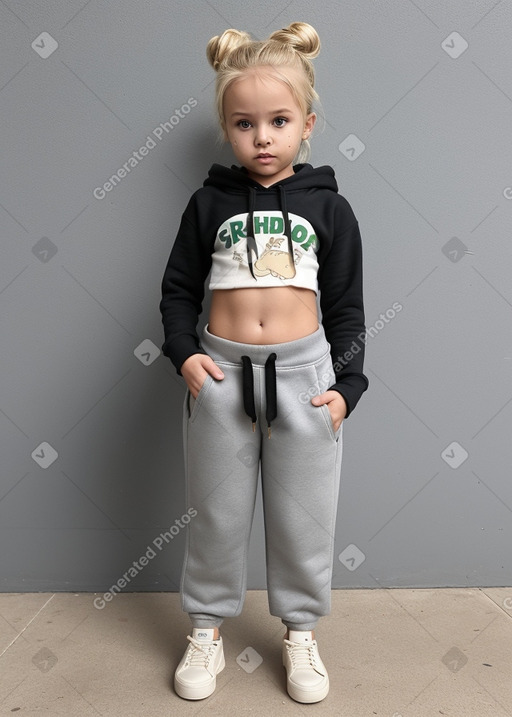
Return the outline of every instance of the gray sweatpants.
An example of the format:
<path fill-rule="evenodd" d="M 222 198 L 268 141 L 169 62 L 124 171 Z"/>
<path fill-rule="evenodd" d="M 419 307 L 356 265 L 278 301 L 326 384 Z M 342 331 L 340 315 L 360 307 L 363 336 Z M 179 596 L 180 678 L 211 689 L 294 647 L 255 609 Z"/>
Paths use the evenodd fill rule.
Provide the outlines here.
<path fill-rule="evenodd" d="M 182 608 L 190 615 L 193 627 L 219 626 L 225 618 L 241 613 L 246 590 L 247 556 L 260 465 L 265 526 L 267 585 L 270 613 L 280 618 L 289 629 L 312 631 L 319 617 L 329 614 L 335 526 L 341 468 L 343 423 L 335 433 L 327 405 L 316 407 L 311 404 L 312 396 L 324 392 L 334 381 L 330 348 L 321 325 L 315 333 L 295 341 L 269 345 L 242 344 L 215 336 L 204 329 L 202 343 L 205 350 L 221 368 L 225 377 L 219 381 L 208 375 L 195 401 L 187 389 L 184 405 L 184 447 L 188 508 L 198 511 L 187 526 L 186 548 L 181 583 Z M 275 399 L 276 417 L 268 407 Z M 253 410 L 246 411 L 254 396 Z M 251 414 L 256 422 L 254 432 Z"/>

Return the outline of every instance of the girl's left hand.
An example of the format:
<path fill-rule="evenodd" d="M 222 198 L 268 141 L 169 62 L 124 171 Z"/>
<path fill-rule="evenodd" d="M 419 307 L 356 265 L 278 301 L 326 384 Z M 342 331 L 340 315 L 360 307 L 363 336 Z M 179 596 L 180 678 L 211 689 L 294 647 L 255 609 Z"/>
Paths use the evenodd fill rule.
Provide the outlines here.
<path fill-rule="evenodd" d="M 327 404 L 332 420 L 334 432 L 337 432 L 347 412 L 347 405 L 340 393 L 334 390 L 329 390 L 321 394 L 312 398 L 311 403 L 316 406 Z"/>

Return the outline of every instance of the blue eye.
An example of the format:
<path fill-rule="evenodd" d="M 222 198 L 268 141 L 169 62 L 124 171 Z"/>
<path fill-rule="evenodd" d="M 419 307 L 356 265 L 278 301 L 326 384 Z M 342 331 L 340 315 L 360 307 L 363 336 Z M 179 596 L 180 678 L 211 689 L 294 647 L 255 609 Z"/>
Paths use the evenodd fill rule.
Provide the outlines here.
<path fill-rule="evenodd" d="M 277 127 L 284 127 L 287 122 L 286 118 L 282 117 L 279 117 L 274 120 L 274 125 L 275 123 Z"/>
<path fill-rule="evenodd" d="M 247 120 L 240 120 L 237 124 L 237 126 L 241 127 L 243 129 L 248 129 L 250 126 L 250 122 Z"/>

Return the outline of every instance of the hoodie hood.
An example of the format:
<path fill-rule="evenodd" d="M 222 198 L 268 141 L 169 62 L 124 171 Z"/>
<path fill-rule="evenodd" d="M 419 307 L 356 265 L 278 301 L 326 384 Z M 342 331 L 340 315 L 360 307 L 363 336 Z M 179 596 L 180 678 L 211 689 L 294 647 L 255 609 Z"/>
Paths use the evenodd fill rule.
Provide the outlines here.
<path fill-rule="evenodd" d="M 208 176 L 204 182 L 204 186 L 216 186 L 226 191 L 237 193 L 247 193 L 248 187 L 252 187 L 258 191 L 265 192 L 277 192 L 279 186 L 283 186 L 287 192 L 302 190 L 310 188 L 329 189 L 337 193 L 338 187 L 332 167 L 326 165 L 315 168 L 309 163 L 293 165 L 294 174 L 268 187 L 265 187 L 249 177 L 247 169 L 233 165 L 229 168 L 219 164 L 213 164 L 209 171 Z"/>
<path fill-rule="evenodd" d="M 246 228 L 247 240 L 246 244 L 248 265 L 252 276 L 256 280 L 253 267 L 253 262 L 257 261 L 259 257 L 257 245 L 254 236 L 254 212 L 256 207 L 258 194 L 267 193 L 278 193 L 287 239 L 288 253 L 291 264 L 295 267 L 295 262 L 291 232 L 291 227 L 287 207 L 286 194 L 312 188 L 319 189 L 329 189 L 337 193 L 338 187 L 332 167 L 326 165 L 315 168 L 309 163 L 293 165 L 294 174 L 268 187 L 263 186 L 248 176 L 246 168 L 233 165 L 229 168 L 219 164 L 212 164 L 203 186 L 214 186 L 230 193 L 236 193 L 246 194 L 248 198 L 248 216 Z"/>

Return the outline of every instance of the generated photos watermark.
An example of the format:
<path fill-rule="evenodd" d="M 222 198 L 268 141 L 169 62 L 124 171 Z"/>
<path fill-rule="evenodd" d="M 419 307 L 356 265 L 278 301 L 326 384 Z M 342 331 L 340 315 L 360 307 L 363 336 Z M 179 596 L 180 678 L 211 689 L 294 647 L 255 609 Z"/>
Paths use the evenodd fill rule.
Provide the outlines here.
<path fill-rule="evenodd" d="M 343 356 L 338 356 L 336 361 L 333 365 L 335 371 L 338 372 L 352 360 L 354 356 L 358 354 L 361 350 L 363 345 L 368 343 L 369 338 L 373 338 L 379 334 L 396 316 L 403 309 L 403 305 L 396 300 L 391 307 L 387 309 L 384 313 L 380 313 L 379 317 L 371 326 L 367 327 L 365 331 L 360 333 L 354 341 L 348 350 L 344 352 Z"/>
<path fill-rule="evenodd" d="M 107 603 L 112 601 L 116 595 L 122 591 L 149 563 L 158 554 L 155 550 L 159 551 L 179 534 L 191 521 L 198 513 L 196 509 L 192 507 L 172 524 L 167 531 L 162 532 L 148 545 L 146 550 L 128 569 L 104 594 L 97 597 L 93 600 L 94 607 L 100 610 L 104 609 Z"/>
<path fill-rule="evenodd" d="M 362 349 L 367 344 L 369 339 L 378 335 L 396 316 L 404 308 L 400 302 L 396 301 L 385 312 L 381 313 L 376 321 L 363 332 L 359 333 L 348 350 L 344 352 L 342 356 L 338 356 L 336 360 L 333 364 L 333 369 L 337 373 L 344 367 L 348 365 L 352 360 Z M 332 382 L 332 376 L 329 372 L 325 372 L 319 379 L 306 390 L 301 392 L 298 396 L 299 401 L 304 404 L 309 402 L 311 398 L 324 392 Z"/>
<path fill-rule="evenodd" d="M 93 195 L 95 199 L 102 200 L 134 169 L 141 163 L 144 158 L 149 155 L 149 152 L 157 146 L 156 140 L 160 141 L 172 132 L 179 123 L 183 119 L 188 115 L 193 108 L 197 106 L 198 102 L 194 97 L 190 97 L 180 108 L 174 110 L 174 114 L 170 116 L 168 120 L 159 124 L 146 138 L 146 142 L 140 147 L 132 152 L 131 156 L 110 176 L 108 180 L 93 190 Z"/>

